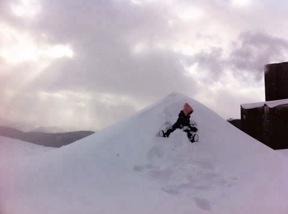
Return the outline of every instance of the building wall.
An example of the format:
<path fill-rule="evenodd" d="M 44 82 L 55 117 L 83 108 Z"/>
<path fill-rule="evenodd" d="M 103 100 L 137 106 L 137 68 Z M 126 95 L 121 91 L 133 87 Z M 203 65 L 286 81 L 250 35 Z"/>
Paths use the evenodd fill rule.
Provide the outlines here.
<path fill-rule="evenodd" d="M 266 101 L 278 100 L 283 99 L 287 99 L 288 97 L 288 62 L 282 62 L 284 63 L 267 64 L 265 68 L 265 93 Z"/>
<path fill-rule="evenodd" d="M 288 104 L 283 104 L 285 105 L 281 105 L 271 108 L 267 108 L 268 110 L 266 113 L 267 117 L 264 121 L 264 143 L 274 149 L 287 149 L 288 147 Z"/>
<path fill-rule="evenodd" d="M 288 104 L 282 104 L 270 107 L 264 103 L 261 107 L 253 108 L 246 108 L 241 105 L 241 114 L 242 130 L 251 136 L 270 147 L 274 149 L 288 149 Z"/>
<path fill-rule="evenodd" d="M 246 108 L 242 106 L 241 107 L 241 122 L 242 130 L 249 135 L 253 137 L 261 142 L 264 142 L 264 135 L 263 137 L 264 131 L 264 123 L 263 125 L 264 119 L 264 104 L 262 107 L 252 108 Z"/>
<path fill-rule="evenodd" d="M 288 62 L 284 62 L 282 63 L 268 64 L 265 68 L 265 93 L 266 101 L 272 101 L 268 102 L 258 103 L 251 108 L 251 104 L 249 105 L 241 105 L 241 120 L 242 130 L 251 136 L 255 138 L 270 147 L 274 149 L 288 149 L 288 101 L 284 99 L 288 99 Z M 275 106 L 275 102 L 277 103 Z"/>

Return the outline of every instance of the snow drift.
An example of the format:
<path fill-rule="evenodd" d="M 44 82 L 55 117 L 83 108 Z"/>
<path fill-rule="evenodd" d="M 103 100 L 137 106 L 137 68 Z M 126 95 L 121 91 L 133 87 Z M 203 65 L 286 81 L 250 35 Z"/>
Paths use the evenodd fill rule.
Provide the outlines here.
<path fill-rule="evenodd" d="M 201 104 L 188 97 L 176 93 L 170 95 L 152 106 L 145 109 L 129 119 L 119 122 L 113 126 L 70 145 L 56 149 L 40 151 L 32 156 L 22 154 L 21 161 L 9 161 L 9 171 L 6 166 L 0 165 L 0 176 L 7 179 L 0 180 L 0 188 L 1 214 L 51 214 L 80 214 L 114 214 L 118 213 L 133 214 L 159 214 L 214 213 L 220 214 L 267 213 L 287 214 L 288 210 L 287 199 L 288 195 L 287 172 L 284 157 L 235 128 L 216 114 Z M 191 118 L 197 122 L 199 130 L 200 142 L 190 145 L 185 133 L 177 129 L 168 139 L 156 137 L 156 133 L 165 121 L 174 122 L 184 102 L 189 102 L 195 110 Z"/>

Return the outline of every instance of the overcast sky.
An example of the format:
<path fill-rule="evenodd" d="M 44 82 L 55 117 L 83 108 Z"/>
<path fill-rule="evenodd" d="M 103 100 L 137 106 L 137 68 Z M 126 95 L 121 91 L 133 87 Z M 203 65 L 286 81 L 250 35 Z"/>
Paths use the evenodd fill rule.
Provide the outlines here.
<path fill-rule="evenodd" d="M 0 0 L 0 118 L 4 124 L 9 122 L 24 124 L 27 129 L 40 126 L 59 127 L 66 129 L 100 129 L 132 114 L 174 91 L 183 93 L 203 103 L 226 119 L 230 117 L 240 117 L 240 103 L 258 102 L 264 100 L 264 65 L 268 63 L 286 61 L 288 57 L 288 33 L 287 20 L 288 2 L 283 0 L 119 0 Z"/>

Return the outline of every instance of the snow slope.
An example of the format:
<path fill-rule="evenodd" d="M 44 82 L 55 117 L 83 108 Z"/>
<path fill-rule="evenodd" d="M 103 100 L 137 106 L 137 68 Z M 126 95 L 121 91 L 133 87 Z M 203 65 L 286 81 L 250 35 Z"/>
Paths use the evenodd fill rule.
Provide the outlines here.
<path fill-rule="evenodd" d="M 50 151 L 53 149 L 46 147 L 37 145 L 26 142 L 19 140 L 14 139 L 0 136 L 0 169 L 6 168 L 10 168 L 10 165 L 13 169 L 14 164 L 21 162 L 23 158 L 37 156 L 38 154 L 42 154 L 42 152 Z"/>
<path fill-rule="evenodd" d="M 10 198 L 5 195 L 4 197 L 4 186 L 6 190 L 12 184 L 11 181 L 16 178 L 14 177 L 18 169 L 16 166 L 24 160 L 29 157 L 30 158 L 40 155 L 44 154 L 45 152 L 52 151 L 52 148 L 45 147 L 14 139 L 0 136 L 0 213 L 3 214 L 3 204 L 7 202 L 11 203 Z"/>
<path fill-rule="evenodd" d="M 279 154 L 280 153 L 286 157 L 287 159 L 288 157 L 288 149 L 281 149 L 283 150 L 277 150 Z"/>
<path fill-rule="evenodd" d="M 0 182 L 1 214 L 51 214 L 80 214 L 114 214 L 118 213 L 133 214 L 170 214 L 207 213 L 220 214 L 267 213 L 288 214 L 288 185 L 287 181 L 288 173 L 285 158 L 237 129 L 203 105 L 188 97 L 176 93 L 170 95 L 152 106 L 145 109 L 134 116 L 118 123 L 113 126 L 70 145 L 48 151 L 30 157 L 24 156 L 21 161 L 10 165 L 13 170 L 5 170 L 0 164 L 0 172 L 11 179 Z M 192 104 L 195 110 L 192 117 L 198 123 L 200 142 L 195 144 L 190 144 L 183 132 L 179 130 L 175 131 L 168 140 L 154 136 L 165 120 L 174 122 L 182 106 L 186 101 Z"/>

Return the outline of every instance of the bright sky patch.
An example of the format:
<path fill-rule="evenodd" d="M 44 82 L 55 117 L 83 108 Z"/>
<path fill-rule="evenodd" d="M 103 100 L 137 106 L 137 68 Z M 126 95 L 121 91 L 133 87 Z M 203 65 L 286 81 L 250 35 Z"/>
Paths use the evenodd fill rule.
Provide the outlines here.
<path fill-rule="evenodd" d="M 32 18 L 39 14 L 41 10 L 41 6 L 39 2 L 39 0 L 20 0 L 16 3 L 12 3 L 10 7 L 12 12 L 15 16 L 28 18 Z"/>

